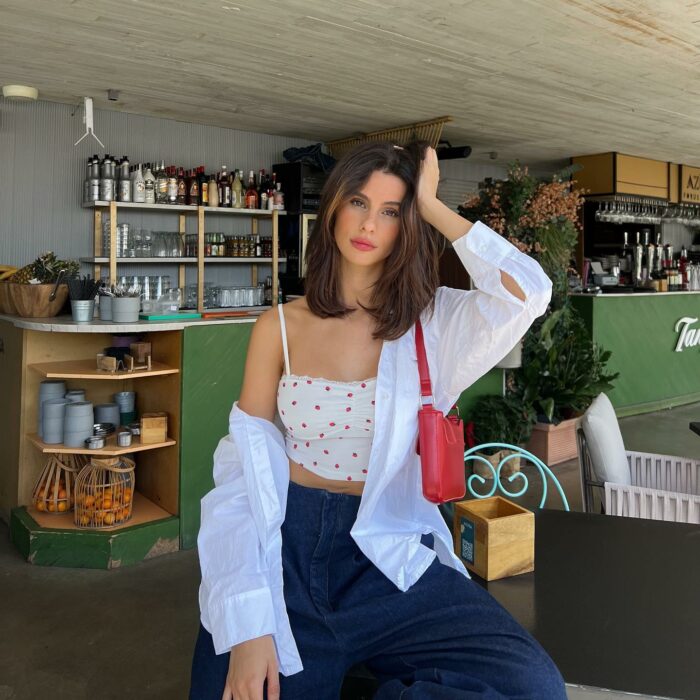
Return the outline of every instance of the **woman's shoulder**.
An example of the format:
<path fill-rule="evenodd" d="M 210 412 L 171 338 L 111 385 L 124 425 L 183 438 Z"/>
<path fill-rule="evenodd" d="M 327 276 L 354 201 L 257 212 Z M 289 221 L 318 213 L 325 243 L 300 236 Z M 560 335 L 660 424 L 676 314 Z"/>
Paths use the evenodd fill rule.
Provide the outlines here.
<path fill-rule="evenodd" d="M 282 305 L 282 311 L 286 325 L 291 322 L 294 326 L 307 320 L 312 316 L 311 312 L 308 307 L 305 297 L 300 297 Z M 279 334 L 280 330 L 280 313 L 278 307 L 275 306 L 263 312 L 258 318 L 256 324 L 256 331 L 258 335 L 266 335 L 274 333 Z"/>

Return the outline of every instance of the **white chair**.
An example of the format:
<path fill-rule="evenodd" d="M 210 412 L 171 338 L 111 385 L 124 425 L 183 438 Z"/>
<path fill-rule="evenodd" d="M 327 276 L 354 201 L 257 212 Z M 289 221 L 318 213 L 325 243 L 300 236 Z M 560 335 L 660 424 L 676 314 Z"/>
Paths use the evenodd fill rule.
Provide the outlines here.
<path fill-rule="evenodd" d="M 605 514 L 687 523 L 700 524 L 700 460 L 690 458 L 625 450 L 615 411 L 607 396 L 602 392 L 584 414 L 577 432 L 583 504 L 586 512 L 593 512 L 595 488 L 598 492 Z"/>

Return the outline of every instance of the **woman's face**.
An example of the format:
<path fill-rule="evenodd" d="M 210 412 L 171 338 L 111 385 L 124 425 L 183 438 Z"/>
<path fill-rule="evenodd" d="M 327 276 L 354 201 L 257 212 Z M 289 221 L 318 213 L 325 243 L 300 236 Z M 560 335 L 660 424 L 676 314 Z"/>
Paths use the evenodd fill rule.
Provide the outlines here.
<path fill-rule="evenodd" d="M 400 221 L 399 209 L 406 192 L 406 187 L 403 181 L 395 175 L 375 170 L 359 191 L 351 193 L 338 210 L 335 223 L 335 240 L 344 259 L 353 264 L 363 266 L 375 265 L 385 260 L 390 254 L 399 235 Z"/>

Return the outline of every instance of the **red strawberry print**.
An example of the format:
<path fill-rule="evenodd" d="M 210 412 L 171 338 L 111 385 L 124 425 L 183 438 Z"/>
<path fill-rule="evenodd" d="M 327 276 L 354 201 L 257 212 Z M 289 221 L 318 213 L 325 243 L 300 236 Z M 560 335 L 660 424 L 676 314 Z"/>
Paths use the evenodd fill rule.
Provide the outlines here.
<path fill-rule="evenodd" d="M 351 407 L 347 407 L 346 410 L 346 412 L 350 412 L 351 411 Z"/>
<path fill-rule="evenodd" d="M 366 383 L 363 382 L 361 385 L 362 388 L 366 388 L 367 384 L 366 386 Z"/>
<path fill-rule="evenodd" d="M 307 424 L 306 423 L 302 423 L 302 427 L 305 428 L 307 427 Z"/>
<path fill-rule="evenodd" d="M 318 405 L 317 404 L 314 408 L 316 409 L 314 410 L 320 410 L 320 406 Z"/>
<path fill-rule="evenodd" d="M 294 401 L 293 399 L 292 404 L 294 407 L 297 403 L 297 401 L 295 400 Z"/>
<path fill-rule="evenodd" d="M 307 441 L 305 444 L 307 448 L 310 446 L 310 442 Z"/>
<path fill-rule="evenodd" d="M 353 395 L 352 393 L 348 393 L 347 395 L 348 397 L 352 397 Z"/>
<path fill-rule="evenodd" d="M 367 469 L 362 469 L 362 473 L 366 474 L 367 473 Z"/>
<path fill-rule="evenodd" d="M 326 386 L 325 389 L 326 391 L 330 391 L 332 389 L 328 386 Z"/>
<path fill-rule="evenodd" d="M 348 481 L 352 481 L 352 477 L 350 476 L 348 476 L 347 479 Z"/>
<path fill-rule="evenodd" d="M 297 449 L 298 445 L 297 447 L 297 444 L 294 444 L 293 447 L 295 449 Z"/>
<path fill-rule="evenodd" d="M 311 383 L 312 385 L 312 380 L 307 380 L 306 383 L 310 385 Z"/>
<path fill-rule="evenodd" d="M 371 405 L 375 405 L 375 401 L 373 399 L 371 402 Z"/>
<path fill-rule="evenodd" d="M 350 428 L 349 424 L 348 426 L 347 424 L 345 427 L 345 430 L 349 430 Z"/>
<path fill-rule="evenodd" d="M 328 455 L 329 453 L 329 451 L 324 449 L 323 452 L 324 454 Z"/>
<path fill-rule="evenodd" d="M 298 383 L 296 382 L 293 383 L 293 388 L 296 387 Z"/>
<path fill-rule="evenodd" d="M 338 469 L 340 468 L 339 464 L 335 464 L 335 468 Z"/>
<path fill-rule="evenodd" d="M 356 453 L 352 453 L 353 458 L 357 458 L 358 456 L 358 454 Z"/>
<path fill-rule="evenodd" d="M 319 436 L 319 438 L 324 438 L 324 433 L 320 433 Z"/>
<path fill-rule="evenodd" d="M 329 425 L 329 426 L 334 427 L 336 424 L 334 422 L 330 422 Z"/>

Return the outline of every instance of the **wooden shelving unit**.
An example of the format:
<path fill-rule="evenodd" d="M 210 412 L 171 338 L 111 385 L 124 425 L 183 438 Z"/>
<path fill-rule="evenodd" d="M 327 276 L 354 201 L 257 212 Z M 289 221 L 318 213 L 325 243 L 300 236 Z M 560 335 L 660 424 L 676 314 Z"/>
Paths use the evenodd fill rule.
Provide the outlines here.
<path fill-rule="evenodd" d="M 43 528 L 49 529 L 74 530 L 91 533 L 110 533 L 151 522 L 172 518 L 171 514 L 161 508 L 137 491 L 134 495 L 131 518 L 126 522 L 117 524 L 111 527 L 91 528 L 80 528 L 74 522 L 74 512 L 54 513 L 41 512 L 32 506 L 27 507 L 27 513 Z"/>
<path fill-rule="evenodd" d="M 116 438 L 114 434 L 107 437 L 105 447 L 101 449 L 93 449 L 74 447 L 68 447 L 62 444 L 45 444 L 37 434 L 33 433 L 27 436 L 43 453 L 50 454 L 65 454 L 69 453 L 96 456 L 115 456 L 172 446 L 176 444 L 175 439 L 169 439 L 163 442 L 146 444 L 142 444 L 138 436 L 132 437 L 132 444 L 127 447 L 121 447 L 116 444 Z"/>
<path fill-rule="evenodd" d="M 95 368 L 95 360 L 67 360 L 67 361 L 40 363 L 28 365 L 29 368 L 37 372 L 46 378 L 100 380 L 112 380 L 135 379 L 179 373 L 180 369 L 171 367 L 159 362 L 152 362 L 152 370 L 118 371 L 113 373 Z"/>
<path fill-rule="evenodd" d="M 187 264 L 197 264 L 197 311 L 201 313 L 204 309 L 204 265 L 211 262 L 242 263 L 245 259 L 251 266 L 251 286 L 258 286 L 258 266 L 263 260 L 256 258 L 213 258 L 204 256 L 205 224 L 205 215 L 219 215 L 248 217 L 252 220 L 251 235 L 258 234 L 258 220 L 270 219 L 272 224 L 272 257 L 265 260 L 272 266 L 272 304 L 276 306 L 278 295 L 279 262 L 285 261 L 278 256 L 279 232 L 279 216 L 287 212 L 279 210 L 239 209 L 185 205 L 152 204 L 96 201 L 82 204 L 84 208 L 93 209 L 94 258 L 90 259 L 94 267 L 94 275 L 98 280 L 101 276 L 101 265 L 105 264 L 109 266 L 109 278 L 111 285 L 117 282 L 117 264 L 140 264 L 154 259 L 124 258 L 117 258 L 117 213 L 119 209 L 126 210 L 153 211 L 178 213 L 179 222 L 178 232 L 183 238 L 186 233 L 186 218 L 188 214 L 197 216 L 198 258 L 157 258 L 158 264 L 167 263 L 178 265 L 178 287 L 185 287 L 185 270 Z M 102 227 L 102 215 L 108 212 L 110 219 L 110 256 L 103 256 Z"/>
<path fill-rule="evenodd" d="M 189 264 L 194 264 L 198 262 L 198 259 L 194 257 L 150 257 L 146 258 L 130 257 L 120 257 L 115 261 L 119 264 L 168 264 L 172 265 Z M 205 264 L 215 263 L 263 264 L 270 264 L 273 258 L 225 257 L 210 257 L 204 259 Z M 109 264 L 109 257 L 81 257 L 80 261 L 85 263 L 94 264 Z M 286 262 L 287 258 L 279 258 L 277 262 Z"/>

